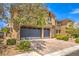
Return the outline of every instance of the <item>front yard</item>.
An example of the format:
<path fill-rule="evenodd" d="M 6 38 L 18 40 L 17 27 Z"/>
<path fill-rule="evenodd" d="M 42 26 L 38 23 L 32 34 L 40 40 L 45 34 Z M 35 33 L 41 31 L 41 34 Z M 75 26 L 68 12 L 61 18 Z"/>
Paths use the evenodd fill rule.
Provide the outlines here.
<path fill-rule="evenodd" d="M 3 53 L 0 55 L 4 55 L 7 56 L 8 54 L 8 56 L 20 54 L 24 53 L 28 53 L 25 55 L 27 56 L 32 52 L 34 51 L 35 52 L 41 55 L 45 55 L 46 54 L 55 52 L 66 48 L 72 47 L 77 45 L 79 45 L 73 42 L 65 41 L 53 39 L 44 39 L 40 40 L 30 40 L 31 42 L 31 50 L 30 51 L 24 50 L 26 51 L 22 51 L 22 47 L 21 50 L 18 50 L 16 46 L 17 46 L 17 44 L 15 45 L 10 45 L 6 48 L 7 47 L 3 48 Z M 31 55 L 32 55 L 32 54 L 31 53 Z M 33 55 L 34 55 L 34 54 L 33 53 Z"/>

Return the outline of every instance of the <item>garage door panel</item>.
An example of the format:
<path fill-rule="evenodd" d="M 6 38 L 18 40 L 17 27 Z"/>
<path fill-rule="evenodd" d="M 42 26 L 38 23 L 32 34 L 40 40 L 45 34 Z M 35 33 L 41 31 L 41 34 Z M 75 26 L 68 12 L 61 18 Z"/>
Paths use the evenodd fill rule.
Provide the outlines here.
<path fill-rule="evenodd" d="M 41 29 L 31 28 L 21 28 L 20 32 L 20 36 L 23 37 L 41 37 Z"/>

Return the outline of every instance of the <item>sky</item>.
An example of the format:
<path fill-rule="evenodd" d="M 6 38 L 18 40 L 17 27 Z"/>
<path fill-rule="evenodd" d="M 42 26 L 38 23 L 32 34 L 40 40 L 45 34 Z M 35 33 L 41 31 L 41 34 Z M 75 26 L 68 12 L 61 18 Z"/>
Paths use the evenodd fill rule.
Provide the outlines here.
<path fill-rule="evenodd" d="M 5 20 L 0 18 L 0 31 L 1 29 L 2 28 L 6 26 L 6 25 L 5 21 L 3 21 Z"/>
<path fill-rule="evenodd" d="M 4 10 L 2 11 L 4 11 L 3 14 L 3 15 L 9 19 L 10 19 L 11 15 L 9 11 L 11 10 L 9 10 L 10 8 L 10 4 L 3 4 L 3 6 Z M 3 29 L 7 24 L 5 20 L 6 19 L 0 18 L 0 31 L 2 27 Z"/>
<path fill-rule="evenodd" d="M 48 9 L 51 13 L 52 11 L 52 15 L 53 13 L 56 17 L 56 20 L 60 20 L 67 19 L 67 18 L 73 20 L 75 22 L 79 22 L 79 3 L 49 3 L 47 4 L 48 8 Z M 5 15 L 11 16 L 9 15 L 11 14 L 7 12 L 10 10 L 6 11 L 7 9 L 8 8 L 8 4 L 5 4 L 4 7 L 7 7 L 7 8 L 3 8 L 5 9 L 4 12 L 5 10 Z M 6 25 L 5 24 L 5 23 L 1 21 L 0 22 L 0 28 Z M 9 7 L 10 7 L 10 6 L 9 5 Z"/>
<path fill-rule="evenodd" d="M 62 20 L 67 18 L 73 20 L 75 22 L 79 22 L 79 3 L 52 3 L 48 4 L 48 10 L 50 11 L 55 15 L 57 20 Z"/>

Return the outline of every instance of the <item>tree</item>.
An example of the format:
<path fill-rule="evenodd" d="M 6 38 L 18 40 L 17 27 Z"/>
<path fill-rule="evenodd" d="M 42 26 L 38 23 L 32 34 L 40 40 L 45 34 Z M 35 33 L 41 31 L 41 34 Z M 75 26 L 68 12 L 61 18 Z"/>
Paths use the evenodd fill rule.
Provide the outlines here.
<path fill-rule="evenodd" d="M 48 19 L 48 12 L 44 4 L 42 5 L 42 4 L 13 4 L 11 8 L 11 13 L 12 13 L 12 20 L 11 21 L 15 24 L 17 24 L 14 26 L 19 25 L 16 28 L 22 25 L 32 25 L 32 26 L 38 26 L 42 28 L 42 33 L 45 33 L 43 32 L 44 27 L 47 24 L 47 19 Z M 42 34 L 42 38 L 43 38 L 43 34 Z M 14 15 L 14 13 L 16 14 Z M 16 15 L 16 16 L 15 16 Z M 15 17 L 14 16 L 15 16 Z"/>
<path fill-rule="evenodd" d="M 0 30 L 3 32 L 8 33 L 9 31 L 10 30 L 6 27 L 5 27 Z"/>
<path fill-rule="evenodd" d="M 72 23 L 69 23 L 67 28 L 66 31 L 69 35 L 76 38 L 77 37 L 79 37 L 79 28 L 75 28 L 74 25 L 74 23 L 70 22 Z"/>
<path fill-rule="evenodd" d="M 44 36 L 44 28 L 46 24 L 45 15 L 41 12 L 43 11 L 39 11 L 39 17 L 38 15 L 37 25 L 41 27 L 42 29 L 42 39 Z"/>
<path fill-rule="evenodd" d="M 46 14 L 47 12 L 43 11 L 44 10 L 43 7 L 41 6 L 42 4 L 15 4 L 15 5 L 12 5 L 12 7 L 11 7 L 11 13 L 14 14 L 14 12 L 17 13 L 17 16 L 15 17 L 14 18 L 13 21 L 17 22 L 18 24 L 22 25 L 22 24 L 29 24 L 30 23 L 31 25 L 37 25 L 37 20 L 39 17 L 40 14 L 39 13 L 42 13 L 43 15 L 45 14 L 45 15 L 48 15 Z M 13 17 L 13 16 L 12 17 Z M 44 16 L 45 17 L 45 16 Z M 15 19 L 16 19 L 16 20 Z M 19 20 L 18 19 L 19 19 Z M 18 20 L 18 21 L 17 21 Z M 30 22 L 31 22 L 31 23 Z"/>
<path fill-rule="evenodd" d="M 9 33 L 9 29 L 6 27 L 5 27 L 0 30 L 4 33 L 4 37 L 6 37 L 6 34 Z"/>

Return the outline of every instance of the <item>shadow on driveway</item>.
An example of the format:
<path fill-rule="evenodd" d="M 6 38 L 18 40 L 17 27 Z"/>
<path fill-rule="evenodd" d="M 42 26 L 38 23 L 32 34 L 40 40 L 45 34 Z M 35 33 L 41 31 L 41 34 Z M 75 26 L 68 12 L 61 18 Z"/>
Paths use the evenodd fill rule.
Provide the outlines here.
<path fill-rule="evenodd" d="M 42 50 L 46 49 L 46 42 L 44 41 L 32 41 L 32 46 L 31 46 L 34 51 L 42 55 L 44 54 L 40 53 L 40 51 L 44 51 Z"/>

